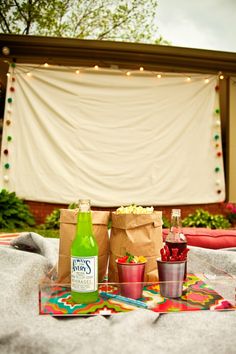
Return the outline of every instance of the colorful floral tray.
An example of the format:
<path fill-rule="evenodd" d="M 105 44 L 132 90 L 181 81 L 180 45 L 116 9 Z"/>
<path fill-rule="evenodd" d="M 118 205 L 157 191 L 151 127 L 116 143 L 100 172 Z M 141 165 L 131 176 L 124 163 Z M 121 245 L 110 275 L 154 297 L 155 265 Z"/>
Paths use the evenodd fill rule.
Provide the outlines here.
<path fill-rule="evenodd" d="M 174 299 L 165 298 L 160 295 L 158 283 L 150 283 L 143 288 L 143 296 L 140 300 L 146 304 L 155 303 L 155 305 L 150 311 L 161 313 L 188 311 L 211 310 L 236 310 L 235 304 L 225 299 L 210 286 L 194 274 L 188 274 L 188 278 L 184 285 L 184 289 L 183 294 L 180 298 Z M 39 313 L 43 315 L 64 316 L 78 316 L 101 315 L 108 315 L 137 310 L 137 307 L 129 304 L 118 301 L 115 299 L 103 299 L 100 295 L 98 300 L 94 303 L 86 305 L 80 304 L 74 304 L 71 299 L 70 290 L 69 286 L 54 285 L 48 284 L 44 284 L 40 286 L 39 297 Z M 114 294 L 119 294 L 119 284 L 114 284 L 104 283 L 99 285 L 99 292 L 104 292 Z"/>

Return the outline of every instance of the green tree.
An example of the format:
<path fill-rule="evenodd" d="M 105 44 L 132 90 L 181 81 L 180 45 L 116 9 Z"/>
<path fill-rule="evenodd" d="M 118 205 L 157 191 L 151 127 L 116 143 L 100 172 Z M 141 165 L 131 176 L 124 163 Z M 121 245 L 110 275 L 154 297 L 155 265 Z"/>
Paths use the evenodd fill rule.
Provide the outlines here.
<path fill-rule="evenodd" d="M 158 4 L 158 0 L 57 0 L 0 0 L 0 29 L 1 33 L 35 35 L 69 37 L 85 39 L 91 39 L 121 41 L 150 43 L 161 44 L 169 44 L 158 33 L 158 28 L 156 21 Z"/>

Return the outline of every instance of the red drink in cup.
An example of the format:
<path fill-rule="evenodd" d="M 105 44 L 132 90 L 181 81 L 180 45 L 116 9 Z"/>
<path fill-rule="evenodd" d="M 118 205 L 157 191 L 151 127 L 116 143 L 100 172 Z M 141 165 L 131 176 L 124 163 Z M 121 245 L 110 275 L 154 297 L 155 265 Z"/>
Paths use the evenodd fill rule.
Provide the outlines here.
<path fill-rule="evenodd" d="M 142 297 L 143 286 L 146 260 L 144 257 L 137 257 L 129 255 L 130 256 L 125 256 L 116 260 L 119 280 L 120 286 L 121 295 L 130 298 L 137 299 Z"/>
<path fill-rule="evenodd" d="M 171 242 L 173 241 L 166 241 L 165 243 L 168 247 L 170 251 L 170 255 L 172 256 L 172 249 L 178 249 L 178 255 L 180 255 L 184 250 L 185 249 L 187 248 L 187 242 L 185 241 Z M 185 266 L 184 279 L 186 279 L 187 275 L 187 263 L 186 261 Z"/>

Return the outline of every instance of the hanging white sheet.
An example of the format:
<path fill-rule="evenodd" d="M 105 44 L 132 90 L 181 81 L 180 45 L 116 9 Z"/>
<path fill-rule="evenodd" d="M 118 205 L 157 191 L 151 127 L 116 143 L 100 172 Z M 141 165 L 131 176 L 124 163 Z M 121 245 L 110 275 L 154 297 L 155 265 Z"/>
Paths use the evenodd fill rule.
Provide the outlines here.
<path fill-rule="evenodd" d="M 93 206 L 116 206 L 134 203 L 144 205 L 168 205 L 222 202 L 225 197 L 224 171 L 223 167 L 221 139 L 220 117 L 216 110 L 219 108 L 219 98 L 216 90 L 217 76 L 191 75 L 189 82 L 186 75 L 164 74 L 159 80 L 154 72 L 133 72 L 128 76 L 125 71 L 82 68 L 79 74 L 75 74 L 76 68 L 52 66 L 47 67 L 21 64 L 17 64 L 15 68 L 10 68 L 7 91 L 1 159 L 0 181 L 1 187 L 14 191 L 18 196 L 28 200 L 61 203 L 70 203 L 85 197 L 91 199 Z"/>

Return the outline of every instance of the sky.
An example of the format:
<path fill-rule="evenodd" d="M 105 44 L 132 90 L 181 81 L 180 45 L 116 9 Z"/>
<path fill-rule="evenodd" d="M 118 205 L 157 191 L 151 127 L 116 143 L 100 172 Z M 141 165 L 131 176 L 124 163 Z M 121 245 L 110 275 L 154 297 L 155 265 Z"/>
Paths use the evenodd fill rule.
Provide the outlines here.
<path fill-rule="evenodd" d="M 229 52 L 236 52 L 236 0 L 159 0 L 157 14 L 157 22 L 159 29 L 159 34 L 163 36 L 163 38 L 170 41 L 173 46 L 179 46 L 184 47 L 217 50 Z"/>

